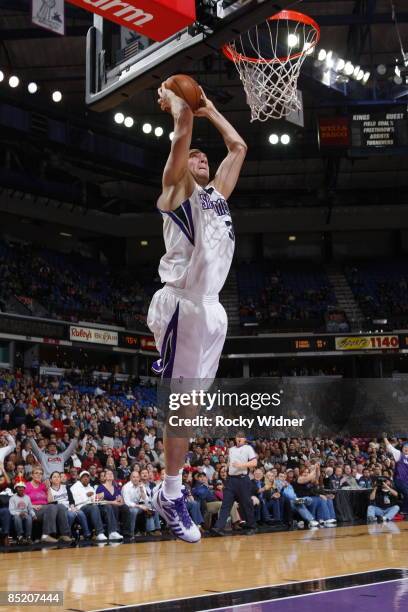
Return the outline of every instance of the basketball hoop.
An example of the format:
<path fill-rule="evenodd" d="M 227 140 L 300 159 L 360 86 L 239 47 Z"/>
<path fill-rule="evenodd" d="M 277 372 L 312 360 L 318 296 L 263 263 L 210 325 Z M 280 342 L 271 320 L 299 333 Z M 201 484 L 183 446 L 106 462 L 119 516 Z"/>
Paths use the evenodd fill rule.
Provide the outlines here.
<path fill-rule="evenodd" d="M 251 122 L 255 120 L 265 121 L 270 118 L 279 119 L 301 108 L 297 93 L 297 83 L 301 68 L 307 55 L 312 53 L 320 38 L 320 27 L 310 16 L 297 12 L 284 10 L 268 18 L 265 22 L 252 28 L 222 48 L 224 55 L 235 64 L 247 95 L 247 102 L 251 109 Z"/>

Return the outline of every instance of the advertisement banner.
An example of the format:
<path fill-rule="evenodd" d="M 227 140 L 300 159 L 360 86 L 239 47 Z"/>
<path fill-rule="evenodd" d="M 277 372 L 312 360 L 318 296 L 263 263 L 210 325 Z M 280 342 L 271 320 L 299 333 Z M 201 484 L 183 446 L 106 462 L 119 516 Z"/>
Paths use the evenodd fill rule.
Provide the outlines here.
<path fill-rule="evenodd" d="M 113 331 L 100 329 L 82 327 L 80 326 L 70 326 L 70 340 L 73 341 L 116 346 L 118 345 L 118 333 Z"/>
<path fill-rule="evenodd" d="M 140 348 L 143 350 L 157 351 L 156 345 L 153 337 L 145 336 L 141 336 L 140 339 Z"/>
<path fill-rule="evenodd" d="M 134 30 L 156 41 L 161 41 L 194 23 L 196 16 L 195 0 L 130 0 L 124 1 L 102 0 L 69 0 L 69 2 L 79 7 L 99 15 L 106 19 L 113 21 L 126 28 Z"/>
<path fill-rule="evenodd" d="M 395 335 L 371 335 L 369 336 L 358 336 L 336 337 L 335 340 L 335 349 L 341 351 L 364 350 L 374 350 L 399 349 L 399 337 Z"/>
<path fill-rule="evenodd" d="M 319 143 L 320 148 L 331 147 L 348 147 L 350 144 L 350 136 L 349 121 L 348 117 L 320 117 L 318 129 Z"/>
<path fill-rule="evenodd" d="M 32 23 L 36 25 L 51 31 L 57 34 L 64 35 L 65 33 L 65 23 L 64 0 L 32 0 Z"/>

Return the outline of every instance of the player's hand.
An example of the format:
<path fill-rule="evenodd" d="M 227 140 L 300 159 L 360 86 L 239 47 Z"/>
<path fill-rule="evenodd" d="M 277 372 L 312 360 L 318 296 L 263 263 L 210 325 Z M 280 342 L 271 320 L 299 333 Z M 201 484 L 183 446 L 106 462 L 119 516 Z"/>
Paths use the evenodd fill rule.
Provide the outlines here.
<path fill-rule="evenodd" d="M 201 104 L 200 108 L 196 111 L 194 112 L 194 116 L 199 117 L 208 117 L 211 112 L 216 110 L 215 106 L 212 101 L 208 99 L 202 87 L 200 87 L 201 95 Z"/>
<path fill-rule="evenodd" d="M 158 102 L 162 111 L 171 112 L 174 107 L 176 101 L 182 101 L 182 99 L 177 96 L 174 92 L 166 87 L 163 82 L 158 91 Z"/>

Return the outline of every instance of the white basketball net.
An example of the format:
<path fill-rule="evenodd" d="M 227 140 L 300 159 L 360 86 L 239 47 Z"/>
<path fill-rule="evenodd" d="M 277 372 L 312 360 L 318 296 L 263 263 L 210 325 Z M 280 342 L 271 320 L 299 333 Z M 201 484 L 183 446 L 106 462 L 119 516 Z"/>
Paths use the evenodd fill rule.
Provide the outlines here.
<path fill-rule="evenodd" d="M 247 102 L 251 110 L 251 122 L 255 120 L 265 121 L 271 118 L 278 119 L 285 117 L 292 112 L 299 110 L 301 105 L 297 93 L 297 83 L 301 68 L 307 55 L 313 52 L 319 36 L 318 30 L 309 25 L 289 19 L 280 19 L 272 21 L 269 20 L 245 33 L 241 34 L 237 39 L 229 44 L 229 57 L 234 61 L 247 96 Z"/>

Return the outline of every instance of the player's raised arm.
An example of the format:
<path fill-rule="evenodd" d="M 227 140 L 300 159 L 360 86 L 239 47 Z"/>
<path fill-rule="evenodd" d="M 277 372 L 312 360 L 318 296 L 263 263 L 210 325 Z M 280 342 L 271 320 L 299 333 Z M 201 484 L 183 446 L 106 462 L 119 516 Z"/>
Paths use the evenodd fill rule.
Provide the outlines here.
<path fill-rule="evenodd" d="M 198 117 L 207 117 L 223 137 L 228 153 L 226 157 L 220 165 L 211 184 L 228 200 L 235 187 L 247 152 L 247 146 L 245 142 L 235 129 L 215 107 L 213 103 L 207 98 L 201 87 L 203 106 L 193 114 Z"/>
<path fill-rule="evenodd" d="M 158 89 L 159 97 L 159 103 L 162 109 L 170 111 L 174 119 L 174 135 L 169 156 L 164 170 L 162 182 L 162 193 L 158 201 L 157 205 L 160 210 L 169 211 L 179 206 L 182 201 L 191 194 L 194 188 L 194 182 L 188 170 L 188 156 L 191 142 L 194 116 L 190 108 L 186 102 L 163 85 Z"/>

